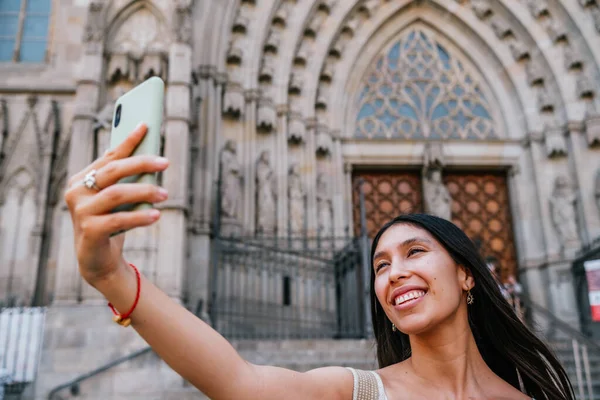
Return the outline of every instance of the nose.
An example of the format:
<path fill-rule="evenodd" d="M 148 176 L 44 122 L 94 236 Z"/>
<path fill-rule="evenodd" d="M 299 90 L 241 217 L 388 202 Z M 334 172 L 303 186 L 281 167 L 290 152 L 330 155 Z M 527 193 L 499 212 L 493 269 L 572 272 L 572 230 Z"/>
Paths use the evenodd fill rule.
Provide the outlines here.
<path fill-rule="evenodd" d="M 405 266 L 402 262 L 396 260 L 392 260 L 392 263 L 390 267 L 389 279 L 390 283 L 394 283 L 407 278 L 410 277 L 411 273 Z"/>

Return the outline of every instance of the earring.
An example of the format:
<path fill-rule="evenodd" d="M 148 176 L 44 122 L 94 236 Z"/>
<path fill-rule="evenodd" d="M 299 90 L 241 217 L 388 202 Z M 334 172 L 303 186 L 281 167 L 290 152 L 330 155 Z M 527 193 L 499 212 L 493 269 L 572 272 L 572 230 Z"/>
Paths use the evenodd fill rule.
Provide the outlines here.
<path fill-rule="evenodd" d="M 469 288 L 467 295 L 467 303 L 468 305 L 472 305 L 474 302 L 474 298 L 473 294 L 472 294 L 470 289 Z"/>
<path fill-rule="evenodd" d="M 392 323 L 392 331 L 395 332 L 397 331 L 397 329 L 394 323 Z"/>

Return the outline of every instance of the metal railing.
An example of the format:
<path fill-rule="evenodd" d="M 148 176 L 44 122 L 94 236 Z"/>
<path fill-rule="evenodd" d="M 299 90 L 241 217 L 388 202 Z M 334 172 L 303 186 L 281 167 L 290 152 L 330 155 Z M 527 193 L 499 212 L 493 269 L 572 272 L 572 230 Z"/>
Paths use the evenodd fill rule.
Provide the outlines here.
<path fill-rule="evenodd" d="M 63 400 L 65 399 L 58 393 L 66 389 L 69 389 L 71 395 L 76 396 L 80 394 L 80 384 L 85 381 L 94 377 L 114 367 L 148 353 L 152 351 L 151 347 L 148 346 L 123 357 L 114 360 L 91 371 L 81 375 L 71 380 L 52 389 L 48 395 L 48 400 Z"/>
<path fill-rule="evenodd" d="M 598 364 L 597 367 L 600 367 L 600 346 L 594 341 L 575 328 L 560 319 L 546 308 L 534 302 L 526 296 L 522 296 L 521 301 L 527 310 L 529 315 L 531 311 L 536 314 L 537 319 L 545 319 L 550 323 L 545 335 L 546 339 L 553 348 L 565 368 L 574 387 L 576 394 L 578 400 L 595 400 L 594 393 L 594 378 L 599 378 L 593 374 L 592 364 L 590 360 L 590 354 L 596 356 L 595 360 Z M 596 370 L 600 374 L 600 368 Z"/>
<path fill-rule="evenodd" d="M 214 282 L 210 314 L 212 323 L 216 330 L 229 339 L 299 339 L 322 338 L 352 338 L 364 336 L 362 313 L 363 308 L 360 243 L 354 239 L 252 237 L 215 238 L 215 262 L 213 266 Z"/>

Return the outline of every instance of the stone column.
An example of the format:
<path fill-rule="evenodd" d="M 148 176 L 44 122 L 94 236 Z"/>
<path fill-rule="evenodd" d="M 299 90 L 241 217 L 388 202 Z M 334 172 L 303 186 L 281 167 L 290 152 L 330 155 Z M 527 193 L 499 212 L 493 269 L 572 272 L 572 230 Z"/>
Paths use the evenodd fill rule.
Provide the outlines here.
<path fill-rule="evenodd" d="M 332 164 L 334 173 L 330 181 L 333 185 L 332 191 L 333 217 L 333 231 L 336 238 L 342 237 L 346 234 L 345 230 L 346 226 L 349 226 L 346 220 L 344 205 L 348 204 L 352 205 L 352 198 L 346 200 L 346 178 L 345 174 L 340 135 L 339 133 L 334 135 L 333 146 Z"/>
<path fill-rule="evenodd" d="M 98 106 L 101 81 L 102 77 L 104 38 L 104 22 L 102 18 L 102 11 L 105 3 L 101 1 L 90 1 L 88 18 L 84 40 L 84 52 L 78 70 L 77 86 L 75 100 L 76 107 L 71 128 L 71 134 L 67 175 L 71 176 L 80 171 L 93 161 L 94 156 L 93 151 L 94 146 L 93 123 Z M 78 272 L 78 267 L 74 247 L 74 241 L 71 217 L 67 209 L 63 207 L 61 211 L 61 230 L 59 251 L 57 263 L 55 298 L 55 302 L 69 304 L 81 300 L 82 294 L 82 281 Z"/>
<path fill-rule="evenodd" d="M 283 237 L 287 235 L 288 231 L 288 197 L 287 193 L 288 181 L 288 176 L 287 172 L 289 163 L 287 137 L 288 139 L 288 110 L 286 105 L 278 106 L 278 124 L 276 132 L 278 136 L 275 138 L 276 144 L 275 146 L 277 154 L 275 158 L 275 171 L 277 171 L 277 228 L 278 236 Z"/>
<path fill-rule="evenodd" d="M 176 6 L 176 19 L 174 28 L 177 41 L 171 45 L 169 53 L 169 77 L 166 96 L 165 142 L 164 156 L 170 160 L 170 166 L 163 174 L 163 186 L 169 191 L 169 200 L 160 207 L 162 214 L 159 224 L 158 261 L 156 268 L 156 284 L 170 296 L 180 300 L 184 292 L 183 284 L 186 270 L 188 187 L 188 180 L 190 153 L 189 137 L 192 64 L 191 33 L 191 2 L 179 0 Z"/>
<path fill-rule="evenodd" d="M 256 149 L 256 122 L 257 102 L 259 97 L 257 90 L 250 90 L 245 93 L 246 101 L 246 108 L 245 112 L 243 140 L 242 146 L 243 150 L 242 163 L 247 167 L 245 177 L 246 177 L 244 189 L 243 216 L 243 226 L 244 232 L 252 234 L 255 232 L 256 222 L 256 163 L 258 159 L 258 155 Z M 271 153 L 271 161 L 275 156 Z"/>

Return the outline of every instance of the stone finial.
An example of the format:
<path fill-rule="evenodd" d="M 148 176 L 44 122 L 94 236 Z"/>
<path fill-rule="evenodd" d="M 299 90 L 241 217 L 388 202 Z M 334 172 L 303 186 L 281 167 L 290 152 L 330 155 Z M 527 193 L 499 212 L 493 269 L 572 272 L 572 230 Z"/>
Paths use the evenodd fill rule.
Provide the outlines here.
<path fill-rule="evenodd" d="M 262 96 L 259 100 L 257 112 L 257 127 L 260 132 L 268 133 L 274 130 L 276 126 L 277 118 L 277 114 L 273 103 L 271 99 Z"/>
<path fill-rule="evenodd" d="M 300 114 L 298 113 L 291 113 L 289 118 L 288 127 L 288 142 L 293 144 L 297 144 L 301 143 L 305 141 L 306 130 L 306 126 Z"/>
<path fill-rule="evenodd" d="M 513 34 L 512 29 L 509 23 L 503 18 L 497 15 L 492 17 L 490 22 L 492 29 L 496 35 L 499 39 L 503 39 Z"/>
<path fill-rule="evenodd" d="M 441 142 L 428 142 L 425 146 L 423 154 L 423 165 L 427 168 L 442 168 L 445 164 L 443 152 L 443 146 Z"/>
<path fill-rule="evenodd" d="M 586 139 L 588 146 L 592 147 L 600 145 L 600 115 L 596 114 L 597 115 L 592 115 L 587 117 L 585 121 L 585 131 Z"/>
<path fill-rule="evenodd" d="M 235 119 L 239 119 L 243 114 L 245 104 L 245 100 L 243 88 L 239 84 L 235 83 L 229 83 L 226 87 L 223 99 L 223 114 L 228 117 Z"/>
<path fill-rule="evenodd" d="M 491 8 L 490 1 L 488 0 L 472 0 L 471 2 L 471 6 L 474 12 L 478 18 L 483 19 L 484 19 L 490 16 L 493 12 Z"/>
<path fill-rule="evenodd" d="M 534 85 L 543 84 L 545 78 L 544 74 L 544 70 L 539 59 L 535 58 L 531 60 L 526 64 L 526 74 L 528 83 L 533 86 Z"/>
<path fill-rule="evenodd" d="M 316 151 L 317 155 L 325 156 L 332 154 L 333 146 L 333 140 L 326 127 L 322 126 L 318 126 L 316 129 Z"/>
<path fill-rule="evenodd" d="M 325 12 L 329 14 L 331 13 L 331 11 L 338 1 L 339 0 L 320 0 L 319 2 L 318 9 Z"/>
<path fill-rule="evenodd" d="M 360 21 L 360 19 L 354 15 L 346 22 L 342 30 L 343 33 L 348 33 L 346 34 L 354 35 L 359 25 Z"/>
<path fill-rule="evenodd" d="M 547 86 L 545 85 L 538 89 L 537 95 L 538 109 L 542 112 L 549 112 L 554 110 L 554 96 L 550 92 Z"/>
<path fill-rule="evenodd" d="M 550 158 L 555 158 L 565 156 L 567 155 L 567 144 L 563 129 L 556 124 L 545 127 L 544 138 L 544 142 L 547 156 Z"/>
<path fill-rule="evenodd" d="M 575 45 L 571 44 L 567 44 L 564 49 L 565 68 L 569 70 L 574 69 L 578 69 L 582 68 L 583 64 L 583 60 L 578 50 Z"/>

